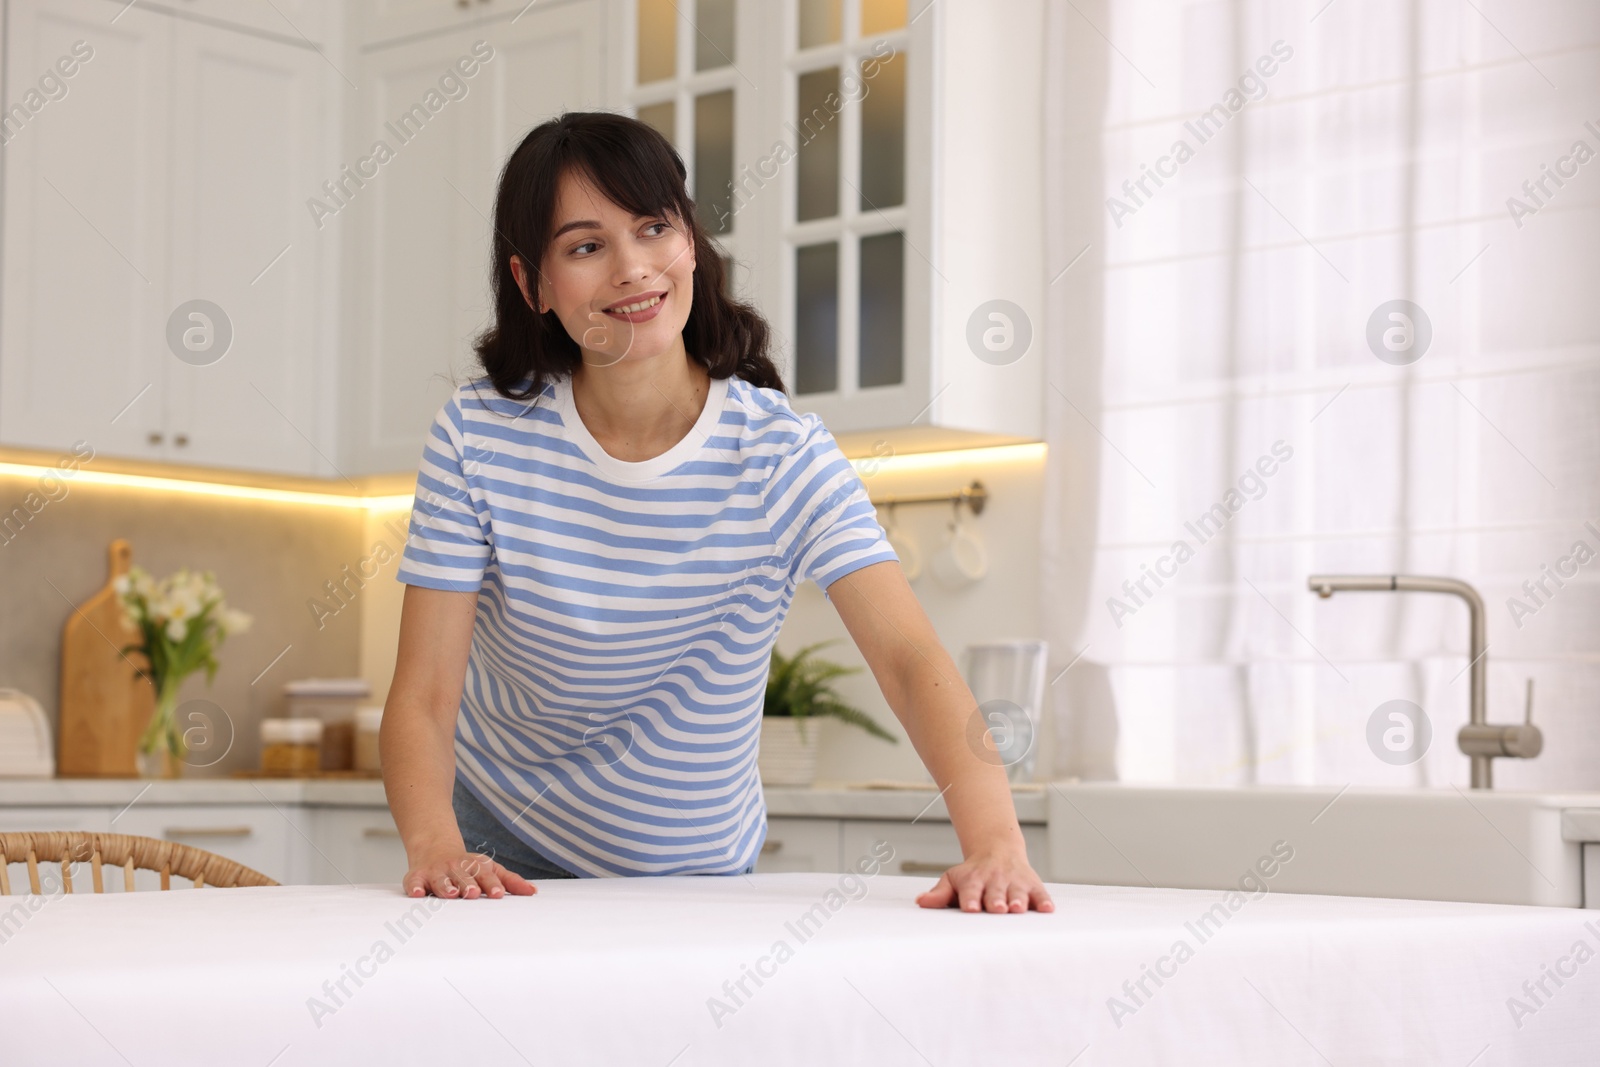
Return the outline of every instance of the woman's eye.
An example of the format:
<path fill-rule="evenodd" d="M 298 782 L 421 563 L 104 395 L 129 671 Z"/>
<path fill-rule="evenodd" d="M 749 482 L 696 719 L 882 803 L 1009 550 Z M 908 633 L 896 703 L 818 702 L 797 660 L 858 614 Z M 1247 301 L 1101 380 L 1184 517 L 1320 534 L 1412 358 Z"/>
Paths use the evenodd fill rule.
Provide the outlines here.
<path fill-rule="evenodd" d="M 596 247 L 596 242 L 584 242 L 584 243 L 574 247 L 571 251 L 576 254 L 587 254 L 586 250 L 591 251 Z"/>
<path fill-rule="evenodd" d="M 664 222 L 650 223 L 646 228 L 646 231 L 656 231 L 652 236 L 659 236 L 661 231 L 670 230 L 670 225 Z"/>

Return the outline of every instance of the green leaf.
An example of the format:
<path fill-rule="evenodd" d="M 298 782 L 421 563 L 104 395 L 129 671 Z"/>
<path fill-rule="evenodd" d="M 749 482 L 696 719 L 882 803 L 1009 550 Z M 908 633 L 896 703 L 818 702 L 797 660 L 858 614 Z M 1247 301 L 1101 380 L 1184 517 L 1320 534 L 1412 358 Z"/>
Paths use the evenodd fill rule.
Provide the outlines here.
<path fill-rule="evenodd" d="M 763 713 L 768 716 L 793 717 L 803 738 L 808 717 L 829 716 L 864 730 L 872 735 L 894 743 L 899 741 L 864 712 L 842 702 L 830 686 L 833 679 L 862 672 L 861 666 L 849 667 L 812 657 L 815 652 L 840 640 L 835 638 L 805 646 L 792 657 L 784 657 L 774 645 Z"/>

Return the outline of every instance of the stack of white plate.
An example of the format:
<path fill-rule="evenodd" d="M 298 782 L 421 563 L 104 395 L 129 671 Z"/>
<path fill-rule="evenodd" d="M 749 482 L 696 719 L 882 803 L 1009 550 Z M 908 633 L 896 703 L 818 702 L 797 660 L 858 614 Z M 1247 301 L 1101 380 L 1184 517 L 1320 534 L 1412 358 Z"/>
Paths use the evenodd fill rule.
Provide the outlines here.
<path fill-rule="evenodd" d="M 54 752 L 47 720 L 42 708 L 33 698 L 15 689 L 0 688 L 0 777 L 53 777 L 55 772 Z"/>

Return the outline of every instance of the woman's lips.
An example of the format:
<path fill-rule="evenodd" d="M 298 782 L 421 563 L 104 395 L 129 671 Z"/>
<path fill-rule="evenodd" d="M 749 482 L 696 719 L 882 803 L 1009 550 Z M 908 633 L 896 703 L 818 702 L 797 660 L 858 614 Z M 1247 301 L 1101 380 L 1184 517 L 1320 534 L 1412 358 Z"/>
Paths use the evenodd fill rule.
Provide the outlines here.
<path fill-rule="evenodd" d="M 628 312 L 608 309 L 604 313 L 610 317 L 636 324 L 648 322 L 660 313 L 666 298 L 666 294 L 660 294 L 653 305 L 636 311 Z M 644 301 L 634 301 L 630 303 L 625 303 L 621 306 L 628 307 Z"/>

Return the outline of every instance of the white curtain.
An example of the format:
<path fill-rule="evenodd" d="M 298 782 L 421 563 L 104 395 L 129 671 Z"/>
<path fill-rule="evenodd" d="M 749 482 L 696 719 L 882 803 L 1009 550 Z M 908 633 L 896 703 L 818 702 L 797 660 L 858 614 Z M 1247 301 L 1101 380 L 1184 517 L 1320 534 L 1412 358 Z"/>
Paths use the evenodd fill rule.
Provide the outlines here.
<path fill-rule="evenodd" d="M 1196 3 L 1050 0 L 1047 13 L 1046 222 L 1051 281 L 1045 318 L 1050 451 L 1042 558 L 1059 773 L 1143 781 L 1466 785 L 1469 766 L 1454 738 L 1468 711 L 1467 610 L 1459 599 L 1435 594 L 1341 593 L 1324 602 L 1305 588 L 1313 572 L 1449 574 L 1474 583 L 1488 604 L 1489 720 L 1521 721 L 1525 678 L 1536 679 L 1534 719 L 1545 730 L 1546 752 L 1533 761 L 1496 760 L 1497 788 L 1600 789 L 1600 559 L 1579 564 L 1578 542 L 1599 550 L 1600 438 L 1600 5 L 1468 0 Z M 1427 753 L 1411 764 L 1387 764 L 1368 747 L 1368 718 L 1394 698 L 1421 705 L 1434 731 Z"/>

